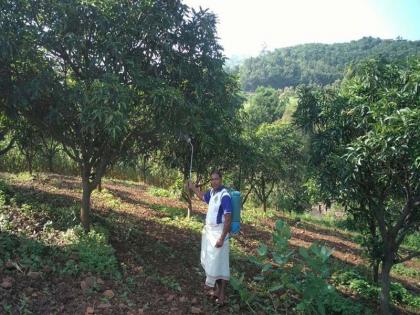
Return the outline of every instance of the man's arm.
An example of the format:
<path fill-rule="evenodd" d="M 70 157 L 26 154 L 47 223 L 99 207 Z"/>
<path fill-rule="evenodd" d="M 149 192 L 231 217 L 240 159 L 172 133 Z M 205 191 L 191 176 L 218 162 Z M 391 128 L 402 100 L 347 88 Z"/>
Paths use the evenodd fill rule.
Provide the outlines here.
<path fill-rule="evenodd" d="M 224 243 L 224 241 L 226 237 L 230 231 L 231 227 L 231 213 L 228 213 L 224 214 L 224 216 L 225 222 L 224 220 L 224 225 L 222 234 L 218 241 L 216 243 L 215 247 L 218 248 L 222 247 Z"/>
<path fill-rule="evenodd" d="M 232 222 L 231 213 L 232 213 L 231 198 L 228 196 L 224 196 L 221 201 L 224 212 L 224 222 L 223 231 L 219 239 L 216 244 L 216 247 L 222 247 L 224 243 L 224 241 L 231 229 L 231 220 Z"/>

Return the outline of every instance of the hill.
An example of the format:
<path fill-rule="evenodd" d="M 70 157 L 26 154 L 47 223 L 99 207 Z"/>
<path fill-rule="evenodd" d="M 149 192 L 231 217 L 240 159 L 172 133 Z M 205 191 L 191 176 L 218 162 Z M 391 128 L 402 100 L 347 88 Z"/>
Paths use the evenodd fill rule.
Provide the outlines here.
<path fill-rule="evenodd" d="M 392 60 L 405 59 L 412 56 L 420 56 L 420 41 L 409 41 L 400 39 L 392 40 L 384 40 L 379 38 L 365 37 L 359 40 L 347 43 L 325 44 L 313 43 L 278 49 L 271 52 L 267 52 L 262 54 L 257 57 L 247 59 L 236 69 L 238 70 L 242 87 L 246 91 L 253 91 L 259 86 L 270 86 L 277 89 L 302 84 L 317 83 L 315 84 L 326 85 L 342 78 L 345 68 L 351 64 L 372 57 L 382 57 Z"/>

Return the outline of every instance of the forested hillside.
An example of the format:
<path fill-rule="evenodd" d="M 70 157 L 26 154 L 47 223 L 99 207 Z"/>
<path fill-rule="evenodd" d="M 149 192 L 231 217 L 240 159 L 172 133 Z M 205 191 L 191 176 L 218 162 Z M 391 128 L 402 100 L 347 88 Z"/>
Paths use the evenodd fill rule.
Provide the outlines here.
<path fill-rule="evenodd" d="M 343 73 L 346 67 L 359 61 L 372 57 L 383 57 L 389 60 L 401 60 L 411 56 L 420 54 L 420 41 L 408 41 L 400 39 L 392 40 L 387 40 L 369 37 L 366 37 L 359 40 L 347 43 L 325 44 L 313 43 L 284 48 L 277 49 L 271 52 L 264 52 L 257 57 L 246 59 L 241 66 L 237 66 L 235 70 L 239 72 L 242 88 L 247 91 L 253 91 L 259 86 L 270 86 L 274 88 L 281 88 L 303 84 L 316 83 L 322 85 L 330 84 L 343 77 Z"/>

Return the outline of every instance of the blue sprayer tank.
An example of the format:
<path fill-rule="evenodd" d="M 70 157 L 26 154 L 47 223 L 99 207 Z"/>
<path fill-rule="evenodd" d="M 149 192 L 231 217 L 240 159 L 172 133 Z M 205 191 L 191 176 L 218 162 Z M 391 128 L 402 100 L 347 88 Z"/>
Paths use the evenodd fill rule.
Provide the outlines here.
<path fill-rule="evenodd" d="M 229 193 L 231 198 L 232 208 L 232 216 L 231 229 L 230 234 L 233 235 L 238 234 L 240 230 L 241 209 L 241 196 L 239 191 L 230 191 Z"/>

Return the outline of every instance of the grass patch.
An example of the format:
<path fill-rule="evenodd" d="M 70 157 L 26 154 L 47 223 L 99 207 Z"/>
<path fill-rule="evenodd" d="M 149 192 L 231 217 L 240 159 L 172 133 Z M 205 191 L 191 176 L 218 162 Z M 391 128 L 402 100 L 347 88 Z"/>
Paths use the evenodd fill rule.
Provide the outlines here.
<path fill-rule="evenodd" d="M 77 226 L 72 229 L 70 229 L 63 233 L 62 239 L 67 243 L 66 251 L 75 254 L 76 260 L 66 262 L 66 266 L 64 273 L 76 274 L 80 271 L 87 272 L 91 272 L 105 276 L 114 276 L 118 275 L 118 263 L 115 256 L 115 251 L 109 243 L 108 240 L 108 232 L 102 226 L 94 226 L 89 233 L 85 234 L 81 226 Z"/>
<path fill-rule="evenodd" d="M 253 207 L 245 207 L 241 212 L 241 222 L 247 224 L 253 224 L 263 219 L 273 219 L 279 216 L 279 212 L 275 211 L 276 210 L 268 209 L 265 213 L 262 209 Z"/>
<path fill-rule="evenodd" d="M 164 213 L 166 215 L 172 219 L 181 218 L 186 217 L 187 213 L 186 209 L 175 207 L 166 206 L 162 205 L 150 204 L 149 207 L 155 211 Z"/>
<path fill-rule="evenodd" d="M 94 190 L 92 193 L 92 197 L 95 201 L 99 201 L 100 202 L 105 206 L 112 209 L 120 208 L 121 206 L 121 200 L 117 197 L 113 195 L 110 191 L 104 188 L 103 187 L 102 191 Z"/>
<path fill-rule="evenodd" d="M 82 272 L 90 272 L 107 277 L 118 276 L 118 265 L 114 251 L 108 240 L 109 234 L 105 228 L 95 225 L 87 235 L 83 230 L 76 217 L 80 207 L 76 204 L 65 207 L 59 207 L 49 203 L 40 202 L 32 195 L 26 195 L 18 192 L 14 192 L 6 182 L 0 180 L 0 240 L 0 264 L 4 264 L 8 261 L 14 262 L 19 268 L 25 270 L 42 271 L 47 265 L 55 273 L 76 275 Z"/>
<path fill-rule="evenodd" d="M 392 273 L 414 278 L 416 277 L 420 277 L 420 270 L 407 267 L 404 264 L 400 263 L 402 264 L 397 264 L 392 267 Z"/>
<path fill-rule="evenodd" d="M 378 301 L 380 292 L 380 287 L 377 285 L 371 282 L 363 275 L 354 270 L 348 270 L 346 271 L 338 271 L 334 273 L 331 279 L 336 286 L 348 289 L 357 294 L 364 299 Z M 420 308 L 420 297 L 414 295 L 407 290 L 402 284 L 392 282 L 390 290 L 391 300 L 394 304 L 401 305 L 406 305 L 415 308 Z"/>
<path fill-rule="evenodd" d="M 173 195 L 170 191 L 163 188 L 156 187 L 152 186 L 150 186 L 147 191 L 150 195 L 157 197 L 173 197 Z"/>
<path fill-rule="evenodd" d="M 420 232 L 417 232 L 406 236 L 402 244 L 402 247 L 408 249 L 416 251 L 417 250 L 420 248 Z"/>

